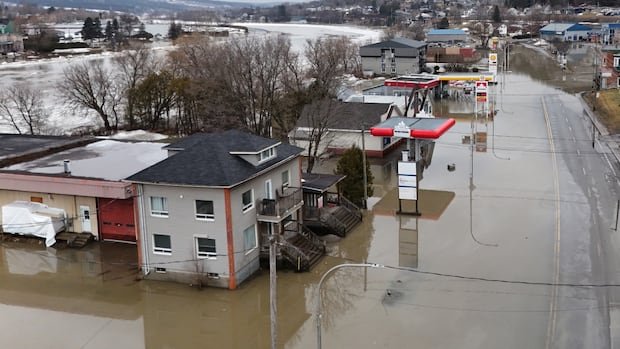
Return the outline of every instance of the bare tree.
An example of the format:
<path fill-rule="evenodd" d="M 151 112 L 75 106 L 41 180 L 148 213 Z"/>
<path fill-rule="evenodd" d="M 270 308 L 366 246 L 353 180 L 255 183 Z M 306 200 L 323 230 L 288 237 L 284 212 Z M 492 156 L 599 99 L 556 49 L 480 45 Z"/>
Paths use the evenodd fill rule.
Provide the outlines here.
<path fill-rule="evenodd" d="M 337 86 L 339 86 L 340 78 L 345 71 L 342 62 L 344 61 L 343 52 L 339 48 L 341 45 L 338 38 L 319 38 L 315 40 L 307 40 L 305 51 L 305 56 L 309 65 L 309 76 L 314 79 L 314 84 L 313 88 L 317 96 L 321 98 L 331 96 L 335 96 Z"/>
<path fill-rule="evenodd" d="M 48 115 L 45 111 L 42 98 L 40 94 L 26 84 L 17 84 L 8 88 L 5 92 L 0 94 L 0 118 L 9 123 L 19 134 L 26 133 L 33 135 L 41 133 Z"/>
<path fill-rule="evenodd" d="M 114 63 L 120 73 L 118 74 L 124 92 L 125 104 L 125 120 L 129 129 L 135 128 L 135 117 L 134 113 L 135 103 L 132 92 L 141 81 L 152 72 L 157 70 L 157 62 L 151 50 L 143 45 L 141 45 L 133 50 L 126 50 L 120 55 L 114 58 Z"/>
<path fill-rule="evenodd" d="M 270 36 L 265 38 L 249 37 L 244 39 L 231 41 L 228 45 L 224 47 L 226 53 L 225 78 L 224 82 L 229 84 L 232 95 L 232 99 L 238 101 L 241 114 L 237 115 L 242 123 L 255 134 L 267 137 L 271 136 L 272 117 L 276 111 L 278 101 L 284 90 L 280 81 L 287 70 L 286 62 L 291 54 L 290 40 L 281 36 Z"/>
<path fill-rule="evenodd" d="M 104 67 L 104 63 L 98 59 L 93 61 L 85 62 L 71 66 L 64 71 L 64 80 L 58 84 L 58 88 L 61 95 L 70 106 L 85 110 L 92 110 L 96 112 L 102 121 L 107 132 L 118 128 L 119 122 L 119 111 L 122 98 L 122 90 L 112 76 L 112 72 Z"/>
<path fill-rule="evenodd" d="M 329 129 L 336 127 L 336 116 L 342 116 L 344 111 L 343 102 L 328 98 L 325 98 L 320 100 L 316 100 L 304 106 L 298 125 L 299 127 L 296 132 L 295 138 L 298 137 L 297 133 L 305 133 L 302 138 L 307 142 L 307 159 L 308 157 L 306 172 L 311 173 L 317 160 L 326 153 L 328 147 L 332 140 L 332 136 L 329 133 Z"/>

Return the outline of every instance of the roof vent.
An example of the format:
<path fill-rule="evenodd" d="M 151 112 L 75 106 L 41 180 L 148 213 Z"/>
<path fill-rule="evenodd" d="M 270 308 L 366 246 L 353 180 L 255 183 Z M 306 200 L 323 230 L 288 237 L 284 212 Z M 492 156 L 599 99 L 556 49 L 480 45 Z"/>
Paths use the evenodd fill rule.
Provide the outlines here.
<path fill-rule="evenodd" d="M 64 169 L 64 173 L 67 174 L 71 174 L 70 164 L 70 160 L 64 160 L 63 163 Z"/>

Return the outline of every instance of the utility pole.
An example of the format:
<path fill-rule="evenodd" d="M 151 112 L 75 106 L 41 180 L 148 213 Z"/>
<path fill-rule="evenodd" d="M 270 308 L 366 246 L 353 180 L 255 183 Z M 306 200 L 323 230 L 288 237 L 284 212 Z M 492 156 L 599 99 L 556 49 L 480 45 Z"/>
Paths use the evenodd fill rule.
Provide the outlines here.
<path fill-rule="evenodd" d="M 270 228 L 269 231 L 269 257 L 270 279 L 270 318 L 271 340 L 271 349 L 277 349 L 277 280 L 276 259 L 277 235 L 274 228 L 273 223 L 268 223 Z"/>
<path fill-rule="evenodd" d="M 363 170 L 362 168 L 363 174 L 364 196 L 363 205 L 363 209 L 367 209 L 368 192 L 367 175 L 366 158 L 365 137 L 365 125 L 363 122 L 361 126 L 362 148 L 362 162 Z"/>

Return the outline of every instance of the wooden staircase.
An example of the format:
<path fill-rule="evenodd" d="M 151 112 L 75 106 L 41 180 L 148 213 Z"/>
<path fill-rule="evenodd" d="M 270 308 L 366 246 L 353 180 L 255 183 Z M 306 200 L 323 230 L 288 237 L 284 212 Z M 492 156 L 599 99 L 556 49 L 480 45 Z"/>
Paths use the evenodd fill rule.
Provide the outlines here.
<path fill-rule="evenodd" d="M 328 208 L 321 208 L 319 215 L 318 220 L 307 220 L 303 223 L 309 228 L 321 235 L 328 234 L 334 234 L 341 237 L 345 237 L 354 227 L 362 221 L 362 214 L 360 209 L 354 206 L 343 206 L 345 205 Z"/>
<path fill-rule="evenodd" d="M 297 272 L 308 271 L 322 258 L 325 253 L 325 244 L 317 238 L 315 234 L 306 227 L 301 227 L 301 232 L 285 240 L 281 246 L 281 254 L 285 261 Z"/>

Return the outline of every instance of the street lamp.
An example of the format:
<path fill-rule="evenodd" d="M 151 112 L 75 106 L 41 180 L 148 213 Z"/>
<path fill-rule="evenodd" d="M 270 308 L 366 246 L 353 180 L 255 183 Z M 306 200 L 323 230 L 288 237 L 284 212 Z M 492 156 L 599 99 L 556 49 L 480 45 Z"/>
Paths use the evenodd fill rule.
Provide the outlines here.
<path fill-rule="evenodd" d="M 321 309 L 321 287 L 325 279 L 334 271 L 341 268 L 350 267 L 362 267 L 366 268 L 368 267 L 377 268 L 381 268 L 384 266 L 374 263 L 346 263 L 337 265 L 329 269 L 321 278 L 318 284 L 317 289 L 317 299 L 316 312 L 315 316 L 316 318 L 317 340 L 317 348 L 322 349 L 321 327 L 321 316 L 322 318 Z"/>

